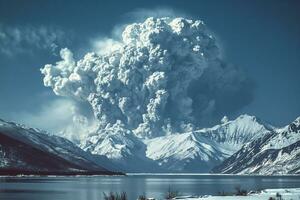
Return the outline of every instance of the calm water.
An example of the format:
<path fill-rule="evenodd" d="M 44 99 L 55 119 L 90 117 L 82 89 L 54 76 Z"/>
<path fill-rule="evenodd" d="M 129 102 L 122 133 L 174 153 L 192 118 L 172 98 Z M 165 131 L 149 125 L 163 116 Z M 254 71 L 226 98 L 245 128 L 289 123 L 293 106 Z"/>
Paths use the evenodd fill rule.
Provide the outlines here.
<path fill-rule="evenodd" d="M 0 199 L 11 200 L 103 200 L 103 192 L 119 192 L 123 191 L 127 192 L 129 199 L 134 200 L 141 194 L 145 194 L 149 197 L 155 197 L 161 199 L 169 187 L 173 190 L 177 190 L 182 195 L 187 195 L 216 194 L 221 191 L 234 191 L 234 188 L 239 185 L 243 188 L 250 190 L 269 188 L 300 187 L 300 177 L 294 176 L 274 177 L 252 176 L 204 175 L 130 175 L 125 177 L 119 176 L 112 177 L 108 176 L 80 177 L 0 177 Z"/>

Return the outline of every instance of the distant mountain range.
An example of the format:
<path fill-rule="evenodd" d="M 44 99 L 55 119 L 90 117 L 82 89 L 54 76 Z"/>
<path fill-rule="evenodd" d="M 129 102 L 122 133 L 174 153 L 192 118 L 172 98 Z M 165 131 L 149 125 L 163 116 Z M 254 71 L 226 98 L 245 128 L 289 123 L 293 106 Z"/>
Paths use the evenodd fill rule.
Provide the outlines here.
<path fill-rule="evenodd" d="M 39 130 L 22 126 L 17 124 L 0 120 L 0 175 L 32 174 L 43 175 L 66 175 L 89 174 L 119 174 L 106 169 L 104 166 L 99 164 L 99 158 L 95 157 L 89 153 L 84 151 L 68 140 L 61 137 L 46 134 Z"/>
<path fill-rule="evenodd" d="M 152 159 L 157 161 L 162 166 L 170 171 L 191 172 L 209 172 L 213 167 L 222 163 L 227 158 L 233 154 L 245 144 L 258 138 L 266 134 L 270 131 L 270 126 L 261 122 L 254 117 L 246 115 L 242 115 L 233 121 L 229 121 L 211 128 L 202 129 L 197 131 L 161 137 L 144 141 L 147 145 L 147 156 Z"/>
<path fill-rule="evenodd" d="M 218 166 L 211 171 L 217 173 L 242 174 L 261 174 L 265 175 L 280 174 L 300 174 L 300 117 L 293 122 L 289 125 L 281 129 L 275 129 L 260 137 L 242 146 L 242 148 L 227 159 Z"/>
<path fill-rule="evenodd" d="M 300 174 L 300 117 L 286 127 L 276 128 L 253 116 L 242 115 L 231 121 L 225 120 L 220 124 L 213 127 L 185 133 L 175 134 L 148 139 L 139 138 L 131 133 L 119 131 L 111 131 L 107 133 L 96 133 L 88 136 L 78 147 L 66 139 L 60 137 L 47 134 L 42 131 L 7 122 L 0 120 L 0 172 L 11 171 L 27 171 L 73 173 L 94 173 L 113 174 L 112 171 L 133 172 L 182 172 L 207 173 L 252 174 Z"/>

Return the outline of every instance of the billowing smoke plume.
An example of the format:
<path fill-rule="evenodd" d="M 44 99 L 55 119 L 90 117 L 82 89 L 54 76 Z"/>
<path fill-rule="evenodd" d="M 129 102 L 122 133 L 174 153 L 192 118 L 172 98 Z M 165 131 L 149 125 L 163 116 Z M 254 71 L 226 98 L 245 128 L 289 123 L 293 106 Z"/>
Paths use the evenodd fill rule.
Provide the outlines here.
<path fill-rule="evenodd" d="M 63 60 L 53 65 L 48 64 L 41 70 L 44 75 L 44 85 L 52 88 L 57 95 L 66 96 L 83 101 L 88 101 L 93 109 L 95 116 L 99 121 L 99 129 L 107 129 L 115 124 L 119 124 L 141 137 L 153 137 L 169 133 L 187 131 L 199 126 L 205 117 L 210 119 L 220 114 L 219 109 L 228 113 L 227 109 L 222 110 L 222 104 L 223 96 L 225 102 L 235 98 L 237 94 L 244 90 L 248 85 L 247 81 L 237 68 L 224 64 L 219 55 L 219 48 L 214 38 L 209 32 L 202 21 L 195 21 L 182 18 L 149 18 L 142 23 L 135 23 L 127 26 L 123 32 L 121 41 L 111 41 L 112 46 L 104 46 L 102 53 L 88 53 L 80 61 L 75 61 L 72 52 L 67 49 L 62 49 L 60 53 Z M 229 112 L 236 110 L 247 103 L 249 97 L 230 108 Z"/>
<path fill-rule="evenodd" d="M 34 53 L 34 50 L 51 50 L 55 55 L 56 50 L 59 46 L 64 44 L 69 43 L 69 39 L 65 37 L 66 33 L 61 30 L 57 28 L 40 26 L 41 27 L 31 26 L 9 26 L 0 23 L 0 54 L 5 54 L 11 56 L 22 53 Z"/>

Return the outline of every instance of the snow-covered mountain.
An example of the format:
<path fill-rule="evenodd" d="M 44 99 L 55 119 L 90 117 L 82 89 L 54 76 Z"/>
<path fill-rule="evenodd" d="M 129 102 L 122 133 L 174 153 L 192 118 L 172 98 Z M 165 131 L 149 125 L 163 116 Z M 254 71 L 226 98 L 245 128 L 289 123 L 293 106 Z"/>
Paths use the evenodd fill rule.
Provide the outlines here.
<path fill-rule="evenodd" d="M 228 173 L 251 174 L 253 173 L 258 174 L 300 174 L 300 117 L 293 122 L 289 125 L 281 129 L 276 129 L 261 137 L 255 140 L 250 143 L 244 145 L 241 149 L 226 160 L 220 165 L 216 167 L 211 171 L 221 173 Z"/>
<path fill-rule="evenodd" d="M 91 154 L 84 151 L 66 139 L 56 136 L 47 134 L 37 129 L 28 128 L 11 122 L 7 122 L 3 120 L 0 120 L 0 174 L 16 174 L 20 173 L 25 174 L 72 174 L 112 174 L 112 172 L 103 167 L 104 165 L 109 166 L 107 163 L 100 165 L 100 160 L 104 161 L 106 158 L 94 158 Z"/>
<path fill-rule="evenodd" d="M 231 121 L 224 118 L 222 123 L 211 128 L 206 128 L 184 133 L 178 133 L 149 139 L 140 138 L 121 124 L 116 123 L 110 127 L 106 127 L 105 131 L 99 131 L 89 135 L 81 142 L 79 147 L 68 140 L 57 136 L 47 134 L 39 130 L 30 128 L 0 120 L 0 172 L 7 169 L 31 171 L 96 172 L 110 173 L 107 169 L 114 171 L 131 172 L 197 172 L 238 173 L 242 174 L 247 173 L 272 174 L 287 173 L 300 173 L 300 117 L 288 126 L 278 129 L 253 116 L 242 115 Z"/>
<path fill-rule="evenodd" d="M 215 166 L 219 164 L 224 160 L 229 157 L 241 148 L 243 144 L 250 142 L 268 133 L 273 127 L 252 116 L 246 115 L 242 115 L 236 119 L 231 121 L 226 120 L 221 124 L 211 128 L 201 129 L 196 131 L 178 134 L 174 134 L 148 139 L 139 138 L 131 132 L 126 132 L 125 128 L 114 126 L 104 132 L 89 136 L 85 142 L 80 146 L 85 150 L 98 155 L 106 155 L 116 165 L 126 172 L 209 172 Z"/>
<path fill-rule="evenodd" d="M 226 121 L 219 125 L 217 125 L 211 128 L 203 129 L 196 132 L 201 133 L 212 140 L 220 144 L 223 148 L 228 150 L 228 154 L 232 154 L 242 147 L 242 145 L 260 137 L 273 130 L 275 128 L 270 125 L 254 116 L 246 115 L 241 115 L 234 120 L 230 121 Z"/>
<path fill-rule="evenodd" d="M 160 167 L 152 160 L 146 157 L 146 145 L 138 138 L 131 132 L 129 132 L 123 128 L 119 123 L 115 125 L 105 130 L 107 131 L 100 133 L 96 133 L 88 137 L 81 146 L 86 151 L 90 152 L 94 155 L 102 155 L 107 157 L 111 161 L 120 169 L 125 172 L 154 172 L 159 171 Z"/>
<path fill-rule="evenodd" d="M 197 131 L 160 137 L 144 141 L 147 146 L 146 156 L 158 162 L 160 166 L 169 171 L 186 172 L 207 172 L 215 166 L 219 164 L 224 160 L 240 149 L 242 145 L 262 136 L 269 132 L 271 126 L 252 116 L 246 115 L 242 115 L 232 121 L 223 121 L 223 123 L 210 128 L 202 129 Z"/>
<path fill-rule="evenodd" d="M 152 139 L 144 141 L 147 146 L 146 156 L 151 159 L 156 161 L 161 167 L 169 172 L 208 172 L 208 170 L 220 163 L 228 156 L 218 144 L 214 141 L 206 137 L 199 133 L 193 132 L 189 132 L 191 133 L 175 134 L 171 135 Z"/>

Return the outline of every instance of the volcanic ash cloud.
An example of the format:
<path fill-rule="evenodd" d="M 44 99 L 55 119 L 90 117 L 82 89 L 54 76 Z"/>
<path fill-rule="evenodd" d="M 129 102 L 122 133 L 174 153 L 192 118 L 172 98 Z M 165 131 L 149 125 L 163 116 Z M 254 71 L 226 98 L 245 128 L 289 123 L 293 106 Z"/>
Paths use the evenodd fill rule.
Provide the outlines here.
<path fill-rule="evenodd" d="M 234 73 L 220 59 L 218 46 L 214 38 L 209 32 L 202 21 L 179 18 L 148 18 L 144 22 L 130 24 L 123 30 L 121 41 L 114 41 L 113 49 L 108 45 L 102 53 L 88 53 L 79 61 L 74 60 L 72 52 L 67 49 L 62 49 L 60 53 L 62 60 L 53 65 L 47 64 L 40 70 L 44 76 L 44 85 L 52 88 L 57 95 L 65 96 L 82 101 L 89 102 L 99 123 L 99 130 L 107 129 L 119 123 L 127 130 L 131 131 L 140 137 L 146 137 L 150 138 L 170 133 L 188 131 L 198 126 L 204 116 L 215 112 L 219 97 L 208 95 L 202 89 L 198 90 L 200 84 L 219 84 L 217 80 L 224 78 L 223 82 L 230 86 L 230 90 L 239 91 L 244 82 L 244 78 L 238 78 L 238 73 Z M 202 76 L 206 70 L 208 74 L 204 80 Z"/>

